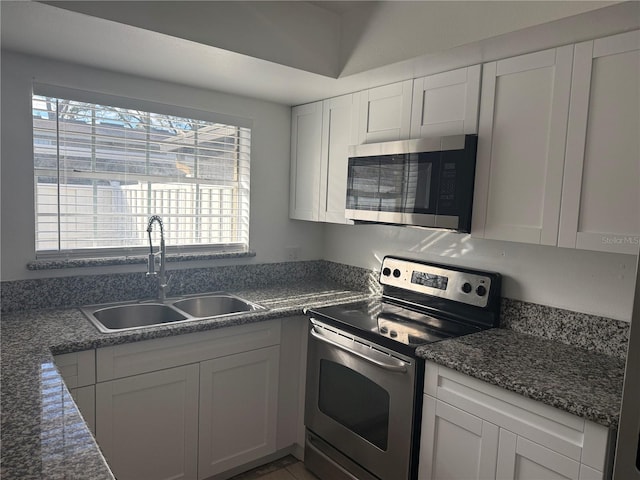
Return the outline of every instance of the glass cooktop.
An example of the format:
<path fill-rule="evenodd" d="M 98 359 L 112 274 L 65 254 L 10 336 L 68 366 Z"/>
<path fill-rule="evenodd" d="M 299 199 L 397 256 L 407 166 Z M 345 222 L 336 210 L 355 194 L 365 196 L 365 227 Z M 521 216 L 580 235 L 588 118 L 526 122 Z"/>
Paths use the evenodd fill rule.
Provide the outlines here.
<path fill-rule="evenodd" d="M 374 299 L 363 302 L 310 309 L 308 313 L 317 320 L 324 321 L 373 341 L 380 342 L 397 349 L 399 345 L 405 346 L 401 350 L 414 350 L 417 346 L 480 331 L 478 327 L 431 315 L 379 299 Z"/>

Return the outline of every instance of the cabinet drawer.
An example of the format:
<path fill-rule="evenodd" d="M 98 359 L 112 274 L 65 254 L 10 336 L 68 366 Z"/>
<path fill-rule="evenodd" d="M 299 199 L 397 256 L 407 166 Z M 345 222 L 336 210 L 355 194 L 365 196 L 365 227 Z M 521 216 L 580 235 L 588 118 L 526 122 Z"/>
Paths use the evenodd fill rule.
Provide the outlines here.
<path fill-rule="evenodd" d="M 609 430 L 605 427 L 536 401 L 468 376 L 448 368 L 428 362 L 425 377 L 425 393 L 519 435 L 572 459 L 600 471 L 605 471 Z"/>
<path fill-rule="evenodd" d="M 58 355 L 54 356 L 54 361 L 66 385 L 70 389 L 91 385 L 96 383 L 96 369 L 95 350 L 88 350 L 84 351 Z"/>
<path fill-rule="evenodd" d="M 97 378 L 98 382 L 189 364 L 277 344 L 280 344 L 280 320 L 276 320 L 246 325 L 222 328 L 214 330 L 145 341 L 102 348 L 97 350 Z"/>

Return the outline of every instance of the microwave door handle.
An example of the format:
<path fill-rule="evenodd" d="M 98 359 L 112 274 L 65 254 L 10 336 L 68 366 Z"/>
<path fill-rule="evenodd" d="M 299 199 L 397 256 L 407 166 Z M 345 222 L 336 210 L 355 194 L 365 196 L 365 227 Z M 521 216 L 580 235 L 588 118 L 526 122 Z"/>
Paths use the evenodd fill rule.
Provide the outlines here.
<path fill-rule="evenodd" d="M 325 337 L 314 328 L 310 332 L 313 337 L 323 342 L 330 344 L 364 360 L 386 370 L 399 373 L 403 373 L 407 372 L 406 364 L 402 363 L 402 365 L 396 365 L 383 362 L 372 358 L 360 352 L 355 351 L 345 346 L 331 340 Z"/>

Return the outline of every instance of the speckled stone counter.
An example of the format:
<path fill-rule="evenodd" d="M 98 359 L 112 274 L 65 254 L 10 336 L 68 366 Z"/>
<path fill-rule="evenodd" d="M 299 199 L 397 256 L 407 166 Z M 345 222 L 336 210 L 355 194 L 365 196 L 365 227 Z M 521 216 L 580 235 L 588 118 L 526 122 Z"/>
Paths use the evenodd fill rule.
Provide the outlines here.
<path fill-rule="evenodd" d="M 257 322 L 302 314 L 302 308 L 360 301 L 380 292 L 376 274 L 352 267 L 321 261 L 267 265 L 235 266 L 174 272 L 174 289 L 183 294 L 222 289 L 270 309 L 214 320 L 203 320 L 103 335 L 90 324 L 78 309 L 67 308 L 14 311 L 22 305 L 37 307 L 123 300 L 154 293 L 143 273 L 118 274 L 3 282 L 1 334 L 2 400 L 2 460 L 0 475 L 3 479 L 114 479 L 107 464 L 72 400 L 54 364 L 52 355 Z M 627 337 L 626 326 L 571 314 L 572 324 L 565 313 L 520 302 L 505 300 L 504 316 L 506 329 L 492 330 L 423 347 L 418 351 L 421 356 L 488 382 L 613 428 L 617 426 L 624 367 L 623 351 Z M 567 325 L 584 334 L 565 338 L 554 332 L 567 332 Z M 582 347 L 597 350 L 592 352 L 554 341 L 550 337 L 577 343 Z M 545 334 L 548 338 L 525 334 L 522 330 Z M 591 328 L 583 329 L 586 321 Z M 611 352 L 611 356 L 596 352 Z"/>
<path fill-rule="evenodd" d="M 216 320 L 203 320 L 177 325 L 161 326 L 119 333 L 103 334 L 90 324 L 78 309 L 34 310 L 2 315 L 1 325 L 2 409 L 1 426 L 2 455 L 1 476 L 4 480 L 51 479 L 87 479 L 98 480 L 114 478 L 100 451 L 71 398 L 54 364 L 52 355 L 117 344 L 221 328 L 302 314 L 302 308 L 306 306 L 321 306 L 362 300 L 371 294 L 366 292 L 350 290 L 329 281 L 298 282 L 293 286 L 229 291 L 270 309 Z"/>
<path fill-rule="evenodd" d="M 593 352 L 558 342 L 506 329 L 493 329 L 467 336 L 419 347 L 418 353 L 421 357 L 530 398 L 598 423 L 611 428 L 617 428 L 624 373 L 624 359 Z"/>

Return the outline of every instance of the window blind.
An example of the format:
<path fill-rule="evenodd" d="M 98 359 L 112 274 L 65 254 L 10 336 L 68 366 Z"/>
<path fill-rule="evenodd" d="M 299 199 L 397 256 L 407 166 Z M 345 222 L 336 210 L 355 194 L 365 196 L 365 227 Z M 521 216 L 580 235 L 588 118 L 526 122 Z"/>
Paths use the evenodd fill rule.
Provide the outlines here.
<path fill-rule="evenodd" d="M 200 248 L 219 250 L 247 250 L 249 241 L 250 147 L 251 135 L 250 128 L 127 108 L 33 94 L 33 126 L 36 244 L 36 253 L 86 253 L 93 250 L 112 253 L 149 246 L 146 230 L 148 216 L 156 214 L 163 218 L 167 247 Z"/>

